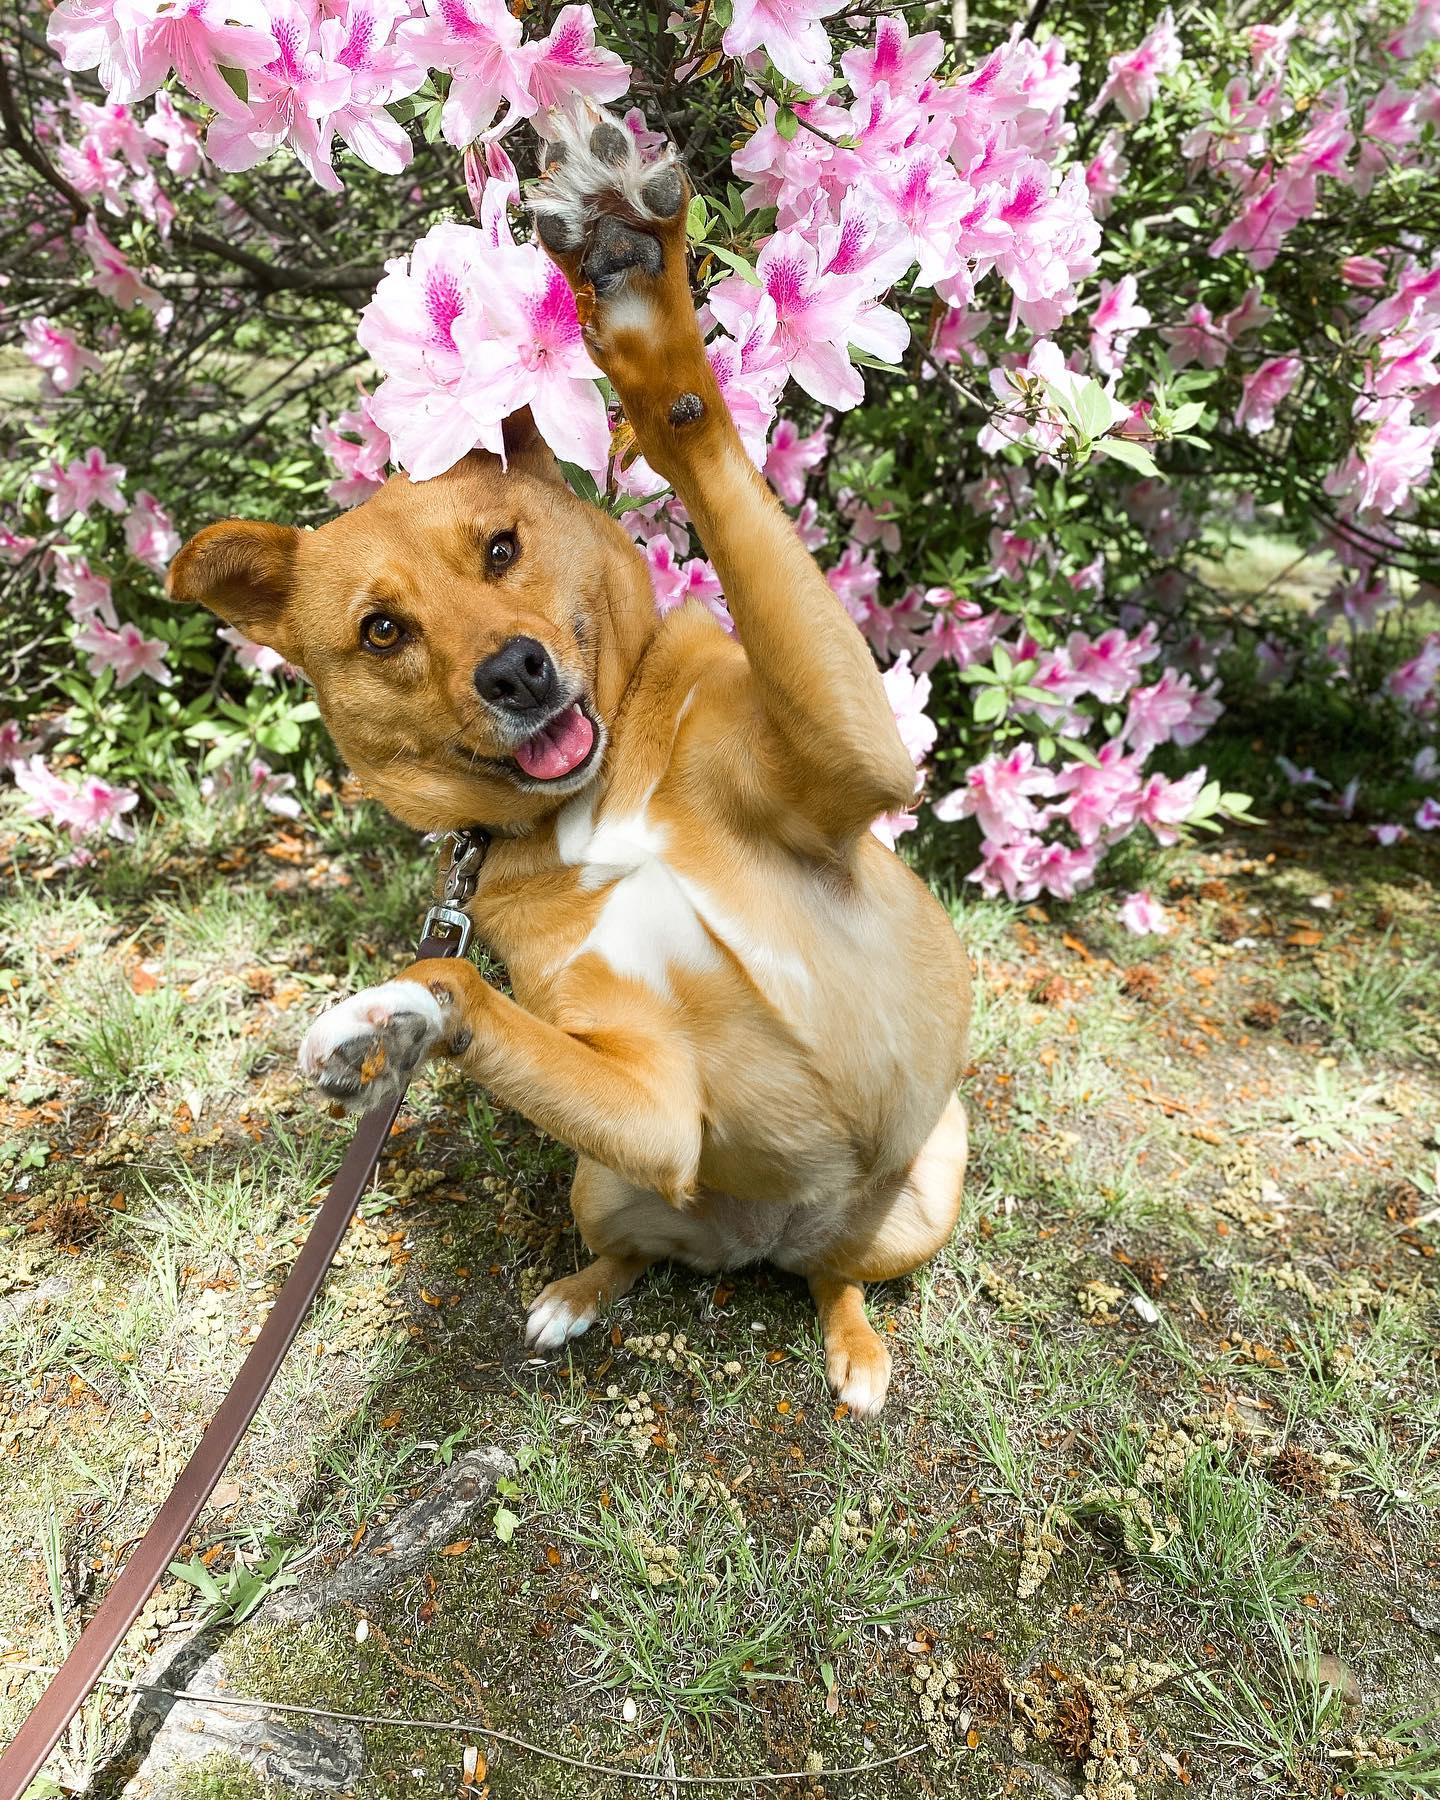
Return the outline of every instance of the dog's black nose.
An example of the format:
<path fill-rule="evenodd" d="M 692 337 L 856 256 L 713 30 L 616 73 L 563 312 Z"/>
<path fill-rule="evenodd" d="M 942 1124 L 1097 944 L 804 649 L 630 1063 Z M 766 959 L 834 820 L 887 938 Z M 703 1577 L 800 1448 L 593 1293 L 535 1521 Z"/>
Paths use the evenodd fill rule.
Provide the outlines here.
<path fill-rule="evenodd" d="M 542 645 L 531 637 L 519 636 L 508 641 L 499 650 L 476 667 L 473 677 L 475 687 L 481 698 L 498 709 L 517 714 L 540 712 L 553 707 L 558 697 L 559 679 L 551 657 Z"/>

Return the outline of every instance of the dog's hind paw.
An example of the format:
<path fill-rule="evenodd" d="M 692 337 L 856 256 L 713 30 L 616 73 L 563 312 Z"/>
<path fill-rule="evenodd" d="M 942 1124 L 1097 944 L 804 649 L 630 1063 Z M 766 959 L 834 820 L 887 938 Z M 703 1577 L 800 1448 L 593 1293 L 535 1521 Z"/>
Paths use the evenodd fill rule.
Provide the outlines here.
<path fill-rule="evenodd" d="M 529 194 L 539 240 L 565 271 L 577 293 L 589 289 L 602 308 L 660 278 L 668 256 L 678 251 L 683 262 L 687 182 L 670 146 L 650 160 L 641 155 L 635 136 L 612 115 L 595 110 L 581 122 L 567 117 L 552 124 L 545 171 Z"/>
<path fill-rule="evenodd" d="M 396 980 L 367 989 L 328 1009 L 311 1027 L 301 1045 L 299 1060 L 302 1075 L 327 1099 L 353 1111 L 369 1111 L 399 1097 L 421 1063 L 444 1037 L 445 1015 L 439 1000 L 426 988 L 413 981 Z"/>

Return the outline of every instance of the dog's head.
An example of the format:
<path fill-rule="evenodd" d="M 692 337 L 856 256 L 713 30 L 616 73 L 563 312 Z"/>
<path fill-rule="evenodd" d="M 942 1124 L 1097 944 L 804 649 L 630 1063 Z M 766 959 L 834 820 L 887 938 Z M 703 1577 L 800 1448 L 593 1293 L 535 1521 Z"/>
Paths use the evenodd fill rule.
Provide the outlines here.
<path fill-rule="evenodd" d="M 276 650 L 308 675 L 332 737 L 367 791 L 398 817 L 421 829 L 450 829 L 477 823 L 516 828 L 532 825 L 596 776 L 622 690 L 654 618 L 644 563 L 612 520 L 574 495 L 525 415 L 506 425 L 507 462 L 477 451 L 444 475 L 419 483 L 397 475 L 366 503 L 316 530 L 232 519 L 208 526 L 187 543 L 172 564 L 167 585 L 172 599 L 204 603 L 244 635 Z"/>

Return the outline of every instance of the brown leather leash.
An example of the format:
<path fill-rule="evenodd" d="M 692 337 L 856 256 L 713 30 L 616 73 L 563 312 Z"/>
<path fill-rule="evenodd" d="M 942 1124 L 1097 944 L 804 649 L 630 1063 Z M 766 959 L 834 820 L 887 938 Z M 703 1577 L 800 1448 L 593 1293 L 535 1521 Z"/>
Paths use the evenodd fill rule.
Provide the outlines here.
<path fill-rule="evenodd" d="M 322 1283 L 357 1206 L 376 1169 L 403 1100 L 404 1095 L 362 1117 L 323 1204 L 255 1342 L 175 1484 L 93 1616 L 0 1759 L 0 1800 L 20 1800 L 85 1699 L 89 1696 L 151 1594 L 168 1569 L 271 1386 Z M 417 958 L 461 957 L 468 948 L 472 927 L 463 907 L 473 894 L 491 835 L 479 827 L 449 834 L 450 853 L 441 900 L 426 913 Z"/>

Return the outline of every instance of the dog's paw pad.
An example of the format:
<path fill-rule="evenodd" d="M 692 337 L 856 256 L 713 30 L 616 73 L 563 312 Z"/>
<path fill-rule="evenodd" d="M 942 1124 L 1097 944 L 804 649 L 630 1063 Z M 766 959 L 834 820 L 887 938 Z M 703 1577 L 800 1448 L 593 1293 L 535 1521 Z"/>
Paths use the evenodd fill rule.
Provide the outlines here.
<path fill-rule="evenodd" d="M 595 1320 L 597 1309 L 595 1297 L 579 1293 L 568 1278 L 548 1284 L 531 1304 L 526 1324 L 526 1341 L 533 1350 L 542 1354 L 558 1349 L 567 1341 L 584 1333 Z"/>
<path fill-rule="evenodd" d="M 298 1056 L 302 1075 L 328 1099 L 356 1112 L 384 1105 L 403 1091 L 419 1065 L 444 1035 L 444 1011 L 433 993 L 413 981 L 393 981 L 361 992 L 327 1010 L 308 1030 Z"/>
<path fill-rule="evenodd" d="M 848 1407 L 852 1417 L 865 1418 L 876 1415 L 884 1407 L 891 1375 L 891 1357 L 883 1344 L 876 1336 L 871 1343 L 855 1342 L 829 1349 L 827 1353 L 827 1380 L 838 1402 Z"/>
<path fill-rule="evenodd" d="M 556 257 L 579 257 L 578 275 L 602 298 L 624 286 L 631 277 L 657 278 L 664 268 L 665 238 L 677 232 L 686 194 L 685 179 L 669 147 L 649 161 L 642 157 L 633 134 L 611 115 L 602 114 L 585 124 L 561 117 L 550 125 L 555 135 L 545 150 L 543 177 L 531 188 L 532 209 L 540 242 Z"/>

